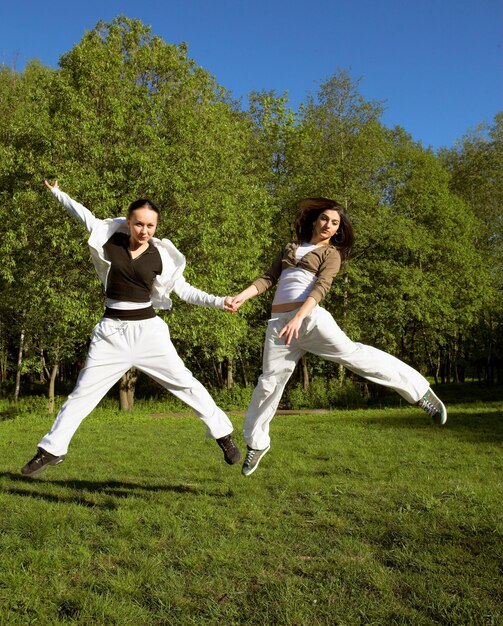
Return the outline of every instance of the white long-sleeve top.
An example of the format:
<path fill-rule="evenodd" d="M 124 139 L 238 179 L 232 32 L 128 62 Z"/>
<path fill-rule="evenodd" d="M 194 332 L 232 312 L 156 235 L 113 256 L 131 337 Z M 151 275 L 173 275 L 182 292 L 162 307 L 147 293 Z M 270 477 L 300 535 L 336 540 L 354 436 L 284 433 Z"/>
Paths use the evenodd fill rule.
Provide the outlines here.
<path fill-rule="evenodd" d="M 182 300 L 195 305 L 224 309 L 224 297 L 214 296 L 192 286 L 185 280 L 183 273 L 186 263 L 185 258 L 169 239 L 160 240 L 154 237 L 150 240 L 158 250 L 162 261 L 162 272 L 155 278 L 151 293 L 152 306 L 157 309 L 170 309 L 172 305 L 170 294 L 173 290 Z M 74 200 L 66 193 L 57 188 L 51 188 L 52 193 L 71 215 L 84 224 L 90 235 L 88 242 L 94 267 L 102 283 L 106 289 L 108 275 L 111 264 L 105 257 L 103 246 L 115 232 L 128 233 L 127 220 L 123 217 L 106 219 L 102 220 L 95 217 L 86 207 Z"/>

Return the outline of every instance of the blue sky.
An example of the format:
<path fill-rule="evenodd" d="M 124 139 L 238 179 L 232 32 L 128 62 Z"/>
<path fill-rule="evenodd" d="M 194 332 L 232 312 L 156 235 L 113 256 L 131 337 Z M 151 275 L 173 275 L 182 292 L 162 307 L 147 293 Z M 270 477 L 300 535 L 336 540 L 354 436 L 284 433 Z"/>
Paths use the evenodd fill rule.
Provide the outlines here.
<path fill-rule="evenodd" d="M 354 79 L 361 79 L 359 90 L 366 99 L 383 101 L 386 108 L 382 121 L 388 126 L 400 125 L 425 146 L 449 146 L 481 122 L 491 123 L 496 113 L 503 110 L 502 48 L 503 2 L 499 0 L 221 0 L 11 0 L 3 0 L 0 9 L 0 61 L 21 71 L 28 59 L 37 58 L 47 65 L 57 67 L 59 56 L 69 50 L 100 20 L 109 21 L 121 14 L 141 20 L 168 43 L 187 43 L 190 56 L 246 105 L 246 96 L 251 90 L 274 89 L 278 93 L 288 92 L 290 104 L 294 109 L 311 94 L 316 94 L 319 84 L 335 73 L 339 68 L 348 70 Z"/>

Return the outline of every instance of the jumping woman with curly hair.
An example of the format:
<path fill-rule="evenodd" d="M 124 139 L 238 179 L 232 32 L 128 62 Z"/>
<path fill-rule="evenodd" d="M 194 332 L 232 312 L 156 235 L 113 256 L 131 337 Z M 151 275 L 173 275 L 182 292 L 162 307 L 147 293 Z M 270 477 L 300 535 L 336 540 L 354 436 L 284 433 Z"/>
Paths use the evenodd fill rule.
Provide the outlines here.
<path fill-rule="evenodd" d="M 234 312 L 247 300 L 266 291 L 277 283 L 277 288 L 273 301 L 271 318 L 268 322 L 263 354 L 263 368 L 246 414 L 244 429 L 244 437 L 247 444 L 247 453 L 242 469 L 244 475 L 252 474 L 270 447 L 269 428 L 285 387 L 300 358 L 307 352 L 340 364 L 368 380 L 395 389 L 408 403 L 417 404 L 427 412 L 437 424 L 444 425 L 447 419 L 445 406 L 433 392 L 428 382 L 419 372 L 395 357 L 376 348 L 352 341 L 341 329 L 328 311 L 320 306 L 342 264 L 349 259 L 354 239 L 352 225 L 345 209 L 334 200 L 326 198 L 308 198 L 301 201 L 295 225 L 298 242 L 287 244 L 267 272 L 234 298 L 232 304 Z"/>

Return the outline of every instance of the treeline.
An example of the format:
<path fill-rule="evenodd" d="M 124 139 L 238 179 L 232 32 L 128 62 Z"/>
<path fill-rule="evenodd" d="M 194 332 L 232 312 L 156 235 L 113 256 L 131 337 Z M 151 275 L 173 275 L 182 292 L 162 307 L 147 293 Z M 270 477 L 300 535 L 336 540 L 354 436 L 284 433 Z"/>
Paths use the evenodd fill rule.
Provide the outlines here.
<path fill-rule="evenodd" d="M 486 383 L 503 383 L 503 259 L 502 230 L 503 115 L 437 154 L 413 140 L 403 128 L 388 129 L 381 123 L 382 104 L 364 99 L 351 75 L 342 71 L 329 78 L 295 113 L 289 106 L 287 96 L 268 92 L 252 93 L 245 108 L 187 55 L 186 46 L 167 44 L 139 21 L 120 17 L 110 24 L 100 23 L 61 59 L 57 70 L 32 61 L 21 73 L 3 65 L 0 70 L 0 205 L 2 229 L 0 240 L 0 379 L 4 395 L 15 397 L 41 386 L 53 391 L 74 381 L 85 356 L 90 331 L 103 312 L 103 294 L 91 265 L 84 229 L 74 222 L 43 187 L 43 178 L 58 179 L 62 188 L 101 217 L 123 215 L 130 201 L 149 196 L 163 211 L 157 235 L 170 238 L 187 257 L 187 280 L 199 288 L 220 295 L 236 293 L 262 272 L 291 234 L 297 200 L 308 195 L 334 197 L 349 209 L 356 234 L 356 246 L 352 260 L 337 278 L 325 305 L 352 338 L 390 351 L 440 382 L 459 382 L 471 377 Z M 168 320 L 177 349 L 195 375 L 210 387 L 254 384 L 261 366 L 261 346 L 271 298 L 268 294 L 245 305 L 236 316 L 176 302 Z M 329 363 L 304 359 L 297 378 L 306 389 L 311 379 L 345 384 L 345 374 Z"/>

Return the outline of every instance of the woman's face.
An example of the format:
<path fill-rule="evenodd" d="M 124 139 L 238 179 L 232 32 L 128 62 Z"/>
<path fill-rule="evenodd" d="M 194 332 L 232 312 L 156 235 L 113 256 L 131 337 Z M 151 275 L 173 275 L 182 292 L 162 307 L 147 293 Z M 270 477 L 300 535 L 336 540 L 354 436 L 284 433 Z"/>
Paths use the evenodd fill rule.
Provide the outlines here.
<path fill-rule="evenodd" d="M 128 220 L 128 224 L 130 235 L 130 240 L 132 249 L 137 248 L 150 240 L 150 239 L 154 234 L 157 226 L 158 214 L 147 206 L 133 210 L 131 213 Z"/>
<path fill-rule="evenodd" d="M 320 243 L 328 243 L 330 239 L 339 229 L 341 220 L 338 211 L 331 209 L 327 209 L 320 214 L 314 223 L 313 230 L 313 242 Z"/>

